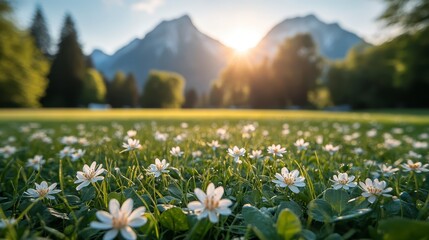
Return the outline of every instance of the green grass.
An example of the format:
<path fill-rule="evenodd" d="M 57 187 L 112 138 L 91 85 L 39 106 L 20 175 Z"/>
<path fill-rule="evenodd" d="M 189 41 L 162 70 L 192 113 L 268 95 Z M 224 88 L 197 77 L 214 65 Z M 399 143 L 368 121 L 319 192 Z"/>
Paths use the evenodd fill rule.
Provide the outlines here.
<path fill-rule="evenodd" d="M 0 110 L 0 149 L 6 146 L 16 147 L 17 151 L 9 157 L 0 153 L 0 219 L 16 219 L 15 225 L 0 226 L 0 238 L 21 239 L 41 237 L 59 239 L 101 239 L 105 232 L 91 228 L 90 223 L 97 220 L 96 211 L 109 211 L 109 202 L 115 198 L 121 203 L 130 198 L 134 200 L 134 208 L 145 206 L 147 222 L 144 226 L 133 228 L 139 238 L 156 239 L 232 239 L 242 237 L 246 239 L 319 239 L 341 237 L 346 239 L 367 238 L 378 239 L 395 235 L 394 230 L 417 239 L 425 234 L 429 212 L 429 173 L 406 172 L 402 165 L 407 159 L 424 164 L 429 162 L 428 154 L 429 116 L 421 112 L 363 112 L 343 113 L 308 111 L 200 110 L 117 110 L 97 111 L 60 109 L 56 110 Z M 193 189 L 200 188 L 205 191 L 210 182 L 225 189 L 222 197 L 232 201 L 230 216 L 220 216 L 218 223 L 210 223 L 207 218 L 200 220 L 186 206 L 197 199 Z M 363 189 L 356 187 L 345 190 L 334 190 L 332 179 L 339 172 L 355 176 L 357 182 L 378 178 L 392 188 L 391 197 L 379 196 L 373 204 L 362 196 Z M 76 171 L 82 171 L 84 164 L 90 165 L 94 160 L 105 168 L 104 179 L 76 191 Z M 288 188 L 277 187 L 272 181 L 283 167 L 298 171 L 305 179 L 305 187 L 299 187 L 299 193 L 294 193 Z M 58 183 L 57 189 L 61 189 L 54 200 L 29 198 L 24 192 L 43 181 Z M 122 153 L 124 139 L 129 129 L 136 129 L 142 149 Z M 164 159 L 170 164 L 168 173 L 164 173 L 158 178 L 148 174 L 148 168 L 157 158 Z M 87 151 L 76 162 L 70 157 L 61 158 L 59 153 L 67 146 Z M 226 150 L 235 146 L 246 149 L 241 164 L 236 163 Z M 27 166 L 28 159 L 41 154 L 46 161 L 39 170 Z M 279 144 L 287 150 L 283 157 L 267 154 L 267 148 L 273 144 Z M 60 141 L 67 136 L 86 139 L 89 145 L 78 143 L 65 144 Z M 399 169 L 390 176 L 380 173 L 380 163 Z M 298 151 L 294 143 L 301 138 L 310 144 L 307 150 Z M 323 147 L 330 143 L 341 148 L 334 155 L 329 154 Z M 264 157 L 258 160 L 248 157 L 252 150 L 261 150 Z M 184 152 L 182 157 L 171 156 L 170 149 L 177 146 Z M 214 151 L 207 143 L 219 139 L 220 147 Z M 156 140 L 156 132 L 169 134 L 165 141 Z M 219 136 L 218 129 L 224 129 L 228 137 Z M 407 227 L 385 228 L 389 223 Z M 191 153 L 200 150 L 202 155 L 196 158 Z M 245 132 L 251 124 L 255 131 Z M 189 124 L 183 129 L 182 122 Z M 358 154 L 357 147 L 364 151 Z M 414 220 L 399 220 L 395 217 Z"/>

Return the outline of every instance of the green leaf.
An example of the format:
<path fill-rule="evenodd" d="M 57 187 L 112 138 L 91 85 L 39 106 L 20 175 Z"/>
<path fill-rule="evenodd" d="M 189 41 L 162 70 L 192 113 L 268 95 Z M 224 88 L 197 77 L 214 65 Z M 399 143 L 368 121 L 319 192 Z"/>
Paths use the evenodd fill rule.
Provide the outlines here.
<path fill-rule="evenodd" d="M 159 220 L 161 224 L 162 225 L 167 228 L 176 232 L 181 231 L 185 231 L 189 229 L 189 225 L 186 216 L 180 208 L 174 207 L 176 208 L 171 208 L 162 213 Z"/>
<path fill-rule="evenodd" d="M 301 207 L 295 202 L 293 201 L 281 201 L 279 205 L 276 212 L 276 214 L 277 218 L 282 211 L 282 210 L 287 209 L 291 210 L 293 213 L 299 217 L 301 217 L 303 212 L 302 211 Z"/>
<path fill-rule="evenodd" d="M 324 200 L 320 199 L 315 199 L 310 202 L 308 206 L 308 212 L 307 210 L 308 215 L 312 217 L 315 220 L 321 222 L 331 222 L 334 215 L 334 213 L 329 203 Z"/>
<path fill-rule="evenodd" d="M 112 192 L 108 194 L 108 199 L 110 203 L 110 200 L 115 199 L 119 201 L 120 203 L 125 201 L 125 199 L 123 195 L 119 193 L 115 192 Z"/>
<path fill-rule="evenodd" d="M 342 215 L 333 217 L 333 222 L 337 221 L 346 220 L 359 217 L 368 213 L 372 211 L 372 209 L 368 208 L 364 208 L 362 209 L 356 209 L 344 212 Z"/>
<path fill-rule="evenodd" d="M 242 214 L 244 219 L 244 221 L 247 225 L 251 225 L 251 226 L 255 233 L 258 237 L 259 238 L 263 240 L 271 240 L 278 239 L 277 231 L 276 230 L 274 226 L 274 223 L 271 217 L 263 213 L 258 209 L 252 206 L 244 206 L 242 210 Z"/>
<path fill-rule="evenodd" d="M 349 197 L 348 193 L 344 190 L 340 189 L 341 190 L 327 189 L 324 194 L 324 198 L 330 205 L 334 211 L 340 215 L 346 208 L 348 203 Z"/>
<path fill-rule="evenodd" d="M 301 236 L 306 240 L 316 240 L 316 236 L 312 231 L 305 229 L 304 228 L 301 232 Z"/>
<path fill-rule="evenodd" d="M 280 214 L 277 223 L 277 232 L 284 240 L 288 240 L 293 238 L 296 235 L 302 231 L 302 228 L 300 220 L 292 211 L 288 209 L 284 209 Z"/>
<path fill-rule="evenodd" d="M 333 233 L 331 234 L 324 239 L 326 240 L 343 240 L 343 237 L 337 233 Z"/>
<path fill-rule="evenodd" d="M 94 187 L 90 186 L 86 187 L 81 190 L 81 198 L 82 202 L 86 202 L 91 200 L 95 198 L 96 194 Z"/>
<path fill-rule="evenodd" d="M 402 218 L 391 218 L 389 219 L 380 221 L 379 224 L 378 230 L 383 236 L 383 240 L 392 240 L 413 239 L 429 239 L 429 222 L 425 221 L 420 221 Z"/>

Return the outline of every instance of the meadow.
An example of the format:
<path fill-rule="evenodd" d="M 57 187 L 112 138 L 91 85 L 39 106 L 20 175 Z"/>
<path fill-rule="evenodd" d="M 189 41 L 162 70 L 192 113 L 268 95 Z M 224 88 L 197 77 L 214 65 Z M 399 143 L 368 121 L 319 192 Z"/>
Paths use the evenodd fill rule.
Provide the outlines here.
<path fill-rule="evenodd" d="M 394 112 L 356 112 L 350 113 L 298 111 L 207 110 L 5 110 L 0 113 L 0 238 L 17 239 L 45 238 L 50 239 L 321 239 L 428 239 L 429 233 L 429 113 L 424 111 Z"/>

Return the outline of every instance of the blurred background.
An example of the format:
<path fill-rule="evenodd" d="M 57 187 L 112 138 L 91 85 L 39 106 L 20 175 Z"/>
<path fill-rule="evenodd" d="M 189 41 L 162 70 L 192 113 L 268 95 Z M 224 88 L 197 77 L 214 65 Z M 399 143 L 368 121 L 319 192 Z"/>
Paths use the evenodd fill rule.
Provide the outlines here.
<path fill-rule="evenodd" d="M 306 1 L 286 0 L 263 1 L 257 0 L 218 1 L 164 0 L 0 0 L 0 108 L 30 108 L 41 107 L 74 108 L 210 108 L 326 109 L 347 111 L 352 109 L 429 108 L 429 0 L 310 0 Z"/>

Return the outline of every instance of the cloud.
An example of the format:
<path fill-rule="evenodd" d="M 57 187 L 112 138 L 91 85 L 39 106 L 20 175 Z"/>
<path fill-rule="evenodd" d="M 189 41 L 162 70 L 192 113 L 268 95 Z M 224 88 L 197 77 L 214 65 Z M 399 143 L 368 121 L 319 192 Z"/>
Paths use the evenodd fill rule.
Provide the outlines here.
<path fill-rule="evenodd" d="M 143 11 L 148 13 L 152 13 L 159 7 L 163 5 L 164 1 L 165 0 L 139 0 L 138 2 L 134 3 L 131 5 L 131 9 L 137 11 Z"/>
<path fill-rule="evenodd" d="M 164 0 L 102 0 L 103 3 L 111 7 L 120 6 L 126 6 L 131 8 L 131 10 L 136 11 L 143 11 L 149 13 L 153 13 L 156 9 L 164 4 Z"/>

